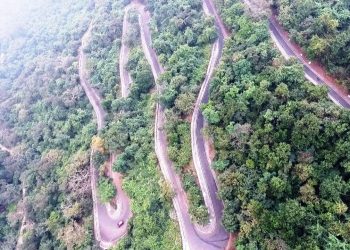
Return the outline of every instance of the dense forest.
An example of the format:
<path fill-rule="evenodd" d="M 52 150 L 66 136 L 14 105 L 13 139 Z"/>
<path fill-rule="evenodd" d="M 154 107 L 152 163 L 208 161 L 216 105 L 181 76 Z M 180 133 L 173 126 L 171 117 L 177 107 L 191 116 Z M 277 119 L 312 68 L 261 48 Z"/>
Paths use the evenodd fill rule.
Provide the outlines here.
<path fill-rule="evenodd" d="M 292 39 L 302 46 L 310 58 L 318 60 L 327 67 L 328 71 L 350 90 L 350 68 L 349 64 L 350 58 L 350 3 L 346 0 L 334 1 L 322 0 L 317 2 L 310 0 L 303 1 L 281 0 L 274 0 L 274 6 L 277 10 L 278 18 L 281 22 L 286 30 L 290 33 Z"/>
<path fill-rule="evenodd" d="M 350 159 L 348 155 L 350 130 L 349 126 L 350 112 L 341 109 L 327 99 L 327 88 L 318 86 L 314 86 L 305 80 L 302 66 L 292 60 L 287 62 L 273 49 L 273 44 L 268 33 L 266 20 L 258 21 L 244 13 L 244 6 L 236 0 L 219 4 L 227 25 L 233 30 L 232 38 L 227 42 L 222 63 L 212 83 L 210 102 L 203 107 L 203 111 L 210 124 L 208 131 L 214 138 L 216 153 L 214 167 L 219 173 L 220 193 L 225 205 L 223 222 L 227 230 L 239 233 L 236 245 L 238 249 L 346 249 L 350 248 L 349 235 L 349 167 Z"/>
<path fill-rule="evenodd" d="M 118 96 L 118 89 L 119 73 L 117 65 L 118 61 L 118 56 L 120 48 L 122 29 L 123 7 L 123 1 L 110 1 L 103 1 L 95 6 L 94 16 L 91 21 L 92 23 L 92 30 L 90 39 L 85 50 L 89 60 L 88 62 L 87 69 L 90 73 L 90 83 L 94 88 L 98 89 L 103 98 L 104 108 L 109 111 L 111 108 L 111 102 L 116 100 Z"/>
<path fill-rule="evenodd" d="M 121 98 L 119 59 L 122 40 L 124 11 L 130 0 L 64 0 L 52 1 L 34 0 L 28 8 L 20 7 L 18 20 L 0 11 L 0 15 L 6 17 L 0 26 L 0 249 L 98 249 L 98 243 L 94 239 L 93 203 L 89 168 L 91 159 L 99 174 L 97 184 L 99 201 L 104 204 L 111 202 L 118 194 L 112 181 L 107 174 L 107 163 L 111 155 L 117 156 L 112 170 L 123 174 L 123 187 L 131 201 L 132 217 L 127 225 L 128 232 L 113 249 L 182 249 L 179 225 L 172 202 L 174 194 L 161 173 L 154 148 L 155 105 L 158 101 L 165 107 L 167 140 L 169 156 L 180 176 L 189 201 L 189 210 L 193 223 L 206 224 L 209 218 L 192 161 L 190 122 L 197 95 L 206 74 L 211 48 L 217 37 L 214 19 L 205 15 L 202 0 L 143 1 L 151 16 L 152 45 L 165 71 L 159 81 L 162 91 L 160 95 L 156 94 L 154 77 L 141 46 L 138 11 L 132 9 L 127 13 L 128 27 L 126 43 L 130 51 L 127 65 L 132 81 L 128 97 Z M 327 98 L 327 87 L 311 85 L 305 78 L 303 68 L 295 59 L 285 60 L 274 45 L 268 30 L 269 11 L 263 10 L 255 16 L 246 8 L 247 1 L 231 0 L 214 0 L 215 4 L 231 35 L 225 42 L 223 57 L 210 84 L 210 101 L 201 107 L 208 125 L 203 132 L 212 139 L 215 156 L 212 166 L 218 176 L 219 196 L 224 202 L 223 225 L 228 232 L 237 234 L 235 249 L 350 249 L 350 155 L 350 112 L 337 106 Z M 350 88 L 349 68 L 350 42 L 350 6 L 348 1 L 274 0 L 270 4 L 279 21 L 297 43 L 301 45 L 311 59 L 319 60 L 343 84 Z M 89 83 L 100 94 L 103 108 L 107 113 L 105 127 L 98 132 L 93 110 L 80 83 L 78 54 L 83 37 L 91 26 L 84 52 L 88 58 L 86 67 Z"/>
<path fill-rule="evenodd" d="M 78 80 L 77 53 L 81 38 L 87 27 L 90 13 L 94 6 L 90 1 L 83 0 L 74 2 L 62 0 L 62 1 L 34 4 L 28 13 L 22 16 L 22 24 L 10 33 L 2 33 L 0 51 L 2 62 L 0 66 L 0 87 L 1 99 L 0 110 L 1 144 L 11 149 L 11 154 L 1 151 L 0 162 L 0 249 L 15 249 L 19 230 L 24 214 L 26 218 L 26 228 L 23 233 L 23 249 L 42 249 L 84 247 L 93 246 L 92 227 L 92 208 L 87 167 L 89 160 L 88 148 L 92 137 L 96 130 L 92 118 L 92 114 Z M 74 239 L 71 231 L 75 232 Z"/>

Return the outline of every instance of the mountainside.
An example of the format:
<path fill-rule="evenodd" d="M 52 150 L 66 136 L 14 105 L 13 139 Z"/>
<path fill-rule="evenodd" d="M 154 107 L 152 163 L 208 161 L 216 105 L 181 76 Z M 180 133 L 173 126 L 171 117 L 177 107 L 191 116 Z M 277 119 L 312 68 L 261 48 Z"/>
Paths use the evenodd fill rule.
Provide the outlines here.
<path fill-rule="evenodd" d="M 0 107 L 1 143 L 11 149 L 11 154 L 1 151 L 1 186 L 1 222 L 0 239 L 1 249 L 12 249 L 16 248 L 19 229 L 23 223 L 25 230 L 24 242 L 18 246 L 22 249 L 55 248 L 65 245 L 69 247 L 93 245 L 91 232 L 92 226 L 89 175 L 85 168 L 89 160 L 87 151 L 92 136 L 95 132 L 90 108 L 78 81 L 77 49 L 80 45 L 80 40 L 88 25 L 89 14 L 93 8 L 93 3 L 86 1 L 62 1 L 56 2 L 36 2 L 30 12 L 22 16 L 22 25 L 1 38 L 0 54 L 2 55 L 2 62 L 0 66 L 0 84 L 1 102 Z M 73 242 L 71 231 L 76 231 Z"/>
<path fill-rule="evenodd" d="M 274 249 L 350 249 L 350 155 L 349 38 L 349 5 L 347 1 L 235 0 L 105 0 L 5 1 L 0 7 L 0 249 L 157 249 L 161 250 Z"/>
<path fill-rule="evenodd" d="M 348 212 L 349 198 L 349 159 L 348 155 L 350 130 L 349 125 L 349 111 L 339 108 L 328 100 L 326 87 L 314 86 L 305 79 L 302 66 L 294 60 L 285 61 L 273 46 L 265 20 L 259 22 L 244 14 L 245 8 L 241 3 L 237 2 L 231 6 L 228 4 L 221 7 L 227 22 L 232 28 L 234 35 L 225 48 L 223 62 L 212 82 L 211 97 L 208 104 L 204 106 L 203 112 L 210 125 L 207 133 L 213 136 L 217 157 L 213 166 L 219 173 L 220 195 L 224 201 L 224 226 L 231 232 L 240 232 L 236 245 L 238 249 L 337 249 L 349 247 Z"/>

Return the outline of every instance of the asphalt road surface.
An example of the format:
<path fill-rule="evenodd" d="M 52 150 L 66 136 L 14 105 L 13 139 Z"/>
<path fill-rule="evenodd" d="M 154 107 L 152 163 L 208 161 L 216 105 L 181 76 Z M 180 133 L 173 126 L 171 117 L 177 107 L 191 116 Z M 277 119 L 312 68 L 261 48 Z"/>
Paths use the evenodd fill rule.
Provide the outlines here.
<path fill-rule="evenodd" d="M 193 162 L 195 167 L 206 206 L 209 213 L 209 224 L 202 229 L 203 231 L 217 234 L 223 237 L 228 235 L 221 223 L 223 210 L 223 203 L 218 197 L 218 190 L 215 179 L 215 174 L 210 165 L 210 158 L 205 149 L 206 142 L 202 132 L 205 122 L 200 107 L 203 103 L 207 103 L 209 98 L 209 83 L 212 76 L 221 59 L 224 43 L 224 39 L 230 34 L 225 28 L 222 21 L 216 11 L 212 2 L 208 0 L 204 0 L 203 5 L 206 15 L 213 16 L 215 21 L 218 37 L 216 41 L 212 46 L 211 55 L 205 78 L 196 102 L 192 117 L 191 126 L 191 141 Z"/>
<path fill-rule="evenodd" d="M 124 10 L 123 28 L 122 35 L 122 39 L 120 52 L 119 61 L 119 67 L 121 83 L 121 95 L 124 99 L 128 96 L 129 92 L 129 88 L 132 80 L 131 79 L 130 73 L 127 71 L 126 67 L 128 60 L 129 52 L 129 48 L 126 43 L 125 41 L 129 27 L 129 23 L 127 19 L 127 14 L 129 10 L 131 5 L 128 5 Z"/>
<path fill-rule="evenodd" d="M 89 37 L 90 37 L 92 26 L 92 24 L 90 24 L 88 29 L 84 35 L 82 39 L 82 44 L 80 48 L 79 49 L 79 73 L 80 83 L 84 90 L 88 98 L 90 103 L 93 107 L 97 120 L 98 130 L 100 130 L 104 127 L 105 123 L 105 118 L 106 114 L 101 105 L 101 99 L 97 92 L 92 88 L 87 79 L 88 79 L 86 69 L 85 70 L 86 64 L 86 55 L 85 55 L 83 50 L 86 46 Z"/>

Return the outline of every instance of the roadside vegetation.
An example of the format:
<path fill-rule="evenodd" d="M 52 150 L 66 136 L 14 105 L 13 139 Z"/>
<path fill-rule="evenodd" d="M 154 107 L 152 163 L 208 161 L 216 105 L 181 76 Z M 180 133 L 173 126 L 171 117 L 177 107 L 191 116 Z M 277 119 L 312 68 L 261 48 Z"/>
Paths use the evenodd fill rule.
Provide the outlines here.
<path fill-rule="evenodd" d="M 238 233 L 236 244 L 237 249 L 346 249 L 350 248 L 349 237 L 349 168 L 350 160 L 348 152 L 350 148 L 349 138 L 350 132 L 350 112 L 340 108 L 327 99 L 327 88 L 313 85 L 305 79 L 302 65 L 293 60 L 285 61 L 275 49 L 269 35 L 266 20 L 255 20 L 245 14 L 243 5 L 237 1 L 230 1 L 220 6 L 225 22 L 233 31 L 232 37 L 226 44 L 222 63 L 211 85 L 211 95 L 209 103 L 203 107 L 203 112 L 209 123 L 209 134 L 214 137 L 216 156 L 214 167 L 219 173 L 220 194 L 225 204 L 223 224 L 228 231 Z"/>
<path fill-rule="evenodd" d="M 118 84 L 119 79 L 118 62 L 118 57 L 121 45 L 122 24 L 123 10 L 124 4 L 120 1 L 109 1 L 100 1 L 96 3 L 94 14 L 91 22 L 92 28 L 84 52 L 87 56 L 87 63 L 86 68 L 91 86 L 100 94 L 102 101 L 102 107 L 107 113 L 106 119 L 107 123 L 110 118 L 108 114 L 114 101 L 118 98 Z M 91 147 L 93 151 L 92 160 L 93 167 L 95 167 L 98 173 L 97 186 L 97 195 L 100 202 L 106 204 L 110 204 L 116 208 L 115 199 L 117 192 L 112 180 L 109 176 L 110 162 L 113 153 L 105 148 L 105 143 L 100 134 L 92 139 Z"/>
<path fill-rule="evenodd" d="M 349 0 L 332 1 L 322 0 L 317 2 L 309 0 L 305 1 L 297 1 L 287 0 L 289 1 L 276 0 L 273 5 L 278 11 L 278 18 L 284 27 L 290 34 L 292 39 L 302 46 L 311 59 L 315 59 L 327 67 L 327 70 L 338 80 L 350 90 L 350 36 L 350 15 Z"/>
<path fill-rule="evenodd" d="M 148 65 L 138 47 L 131 55 L 137 65 L 137 71 L 131 73 L 135 80 L 134 87 L 128 100 L 119 99 L 119 81 L 118 62 L 124 4 L 120 1 L 104 1 L 95 6 L 89 1 L 82 0 L 74 2 L 63 0 L 42 5 L 27 17 L 27 24 L 6 37 L 1 37 L 0 57 L 0 138 L 1 144 L 13 148 L 13 155 L 0 150 L 0 249 L 15 249 L 22 218 L 25 210 L 27 214 L 27 226 L 23 235 L 24 241 L 20 249 L 97 249 L 93 236 L 93 221 L 89 166 L 90 162 L 90 147 L 95 151 L 92 160 L 97 169 L 104 165 L 108 158 L 108 151 L 118 149 L 112 142 L 123 143 L 118 153 L 129 152 L 128 147 L 136 158 L 131 161 L 131 167 L 122 171 L 125 175 L 124 186 L 133 203 L 133 219 L 129 227 L 129 236 L 119 245 L 137 249 L 172 249 L 181 249 L 181 240 L 176 221 L 170 218 L 171 204 L 171 194 L 159 173 L 153 147 L 154 99 L 148 93 L 154 83 Z M 94 20 L 90 42 L 85 51 L 89 59 L 88 63 L 92 84 L 102 95 L 104 108 L 109 112 L 106 130 L 101 135 L 93 137 L 97 133 L 92 109 L 79 82 L 78 67 L 78 48 L 91 20 Z M 102 177 L 99 182 L 99 195 L 102 201 L 109 201 L 115 194 L 115 188 L 108 179 Z M 131 137 L 121 140 L 126 134 L 120 129 L 119 124 L 123 124 L 123 129 L 128 130 Z M 22 186 L 26 187 L 26 203 L 22 202 Z M 142 67 L 143 71 L 138 71 Z"/>
<path fill-rule="evenodd" d="M 22 24 L 9 33 L 0 26 L 0 144 L 10 148 L 12 153 L 0 150 L 0 249 L 16 249 L 22 218 L 27 216 L 21 249 L 97 249 L 93 234 L 93 222 L 90 177 L 90 147 L 94 152 L 91 163 L 99 170 L 98 193 L 102 202 L 109 202 L 116 194 L 115 186 L 104 174 L 109 152 L 117 152 L 113 170 L 123 173 L 123 187 L 131 200 L 133 216 L 128 226 L 128 233 L 114 249 L 181 249 L 181 239 L 171 200 L 173 193 L 161 174 L 154 150 L 154 116 L 155 104 L 159 99 L 166 108 L 166 128 L 169 145 L 169 155 L 181 177 L 190 202 L 190 210 L 193 220 L 203 224 L 207 222 L 208 215 L 191 160 L 190 120 L 193 107 L 207 68 L 211 45 L 217 37 L 212 18 L 204 16 L 201 0 L 146 1 L 152 16 L 153 45 L 166 71 L 160 78 L 164 93 L 158 97 L 154 91 L 155 85 L 150 67 L 141 48 L 137 13 L 131 10 L 128 19 L 131 24 L 127 42 L 131 49 L 127 67 L 133 79 L 129 98 L 120 98 L 118 61 L 122 34 L 123 9 L 130 1 L 118 0 L 95 1 L 48 1 L 35 0 L 24 14 Z M 213 138 L 216 156 L 213 166 L 218 174 L 220 196 L 225 204 L 223 223 L 228 232 L 240 233 L 235 243 L 238 250 L 249 249 L 350 249 L 350 155 L 350 112 L 340 108 L 328 100 L 326 87 L 312 85 L 305 80 L 303 68 L 296 60 L 285 61 L 275 48 L 269 36 L 266 17 L 264 13 L 256 19 L 246 14 L 244 5 L 238 0 L 215 0 L 216 4 L 228 28 L 232 30 L 232 37 L 226 41 L 222 61 L 211 84 L 210 102 L 202 107 L 203 113 L 209 124 L 206 134 Z M 274 0 L 273 4 L 278 10 L 280 22 L 312 58 L 320 61 L 349 89 L 349 5 L 345 0 L 333 1 L 306 1 Z M 98 136 L 91 106 L 79 82 L 78 67 L 78 48 L 91 20 L 93 20 L 90 42 L 85 51 L 92 85 L 101 93 L 104 108 L 108 113 L 106 126 Z M 27 192 L 22 200 L 23 189 Z"/>
<path fill-rule="evenodd" d="M 101 177 L 98 182 L 98 193 L 99 199 L 102 203 L 106 203 L 111 201 L 116 195 L 116 189 L 111 180 L 105 177 Z"/>

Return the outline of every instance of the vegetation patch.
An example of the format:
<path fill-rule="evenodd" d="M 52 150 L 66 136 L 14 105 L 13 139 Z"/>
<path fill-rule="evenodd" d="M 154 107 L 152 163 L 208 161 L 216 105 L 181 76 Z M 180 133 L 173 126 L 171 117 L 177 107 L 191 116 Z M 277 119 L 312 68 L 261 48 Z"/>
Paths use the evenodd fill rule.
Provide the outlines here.
<path fill-rule="evenodd" d="M 226 45 L 223 62 L 212 82 L 210 103 L 202 108 L 210 124 L 209 131 L 214 138 L 215 148 L 217 152 L 215 166 L 219 173 L 220 195 L 225 205 L 223 222 L 226 230 L 239 233 L 236 245 L 238 249 L 345 249 L 350 247 L 349 242 L 349 161 L 350 112 L 339 108 L 327 98 L 327 87 L 311 85 L 304 77 L 303 67 L 294 60 L 286 61 L 274 51 L 267 28 L 266 21 L 256 21 L 245 15 L 241 4 L 233 0 L 222 8 L 226 21 L 233 30 L 233 35 Z"/>
<path fill-rule="evenodd" d="M 104 203 L 110 202 L 116 195 L 117 194 L 116 189 L 111 180 L 105 177 L 100 177 L 99 181 L 98 182 L 98 196 L 100 201 Z"/>
<path fill-rule="evenodd" d="M 342 0 L 334 2 L 325 0 L 314 2 L 316 1 L 283 1 L 279 0 L 274 2 L 274 6 L 278 11 L 278 18 L 284 27 L 290 34 L 292 39 L 301 45 L 311 59 L 315 59 L 327 67 L 327 70 L 339 80 L 344 85 L 349 89 L 350 87 L 350 67 L 349 63 L 350 59 L 350 17 L 349 2 L 346 0 Z"/>

